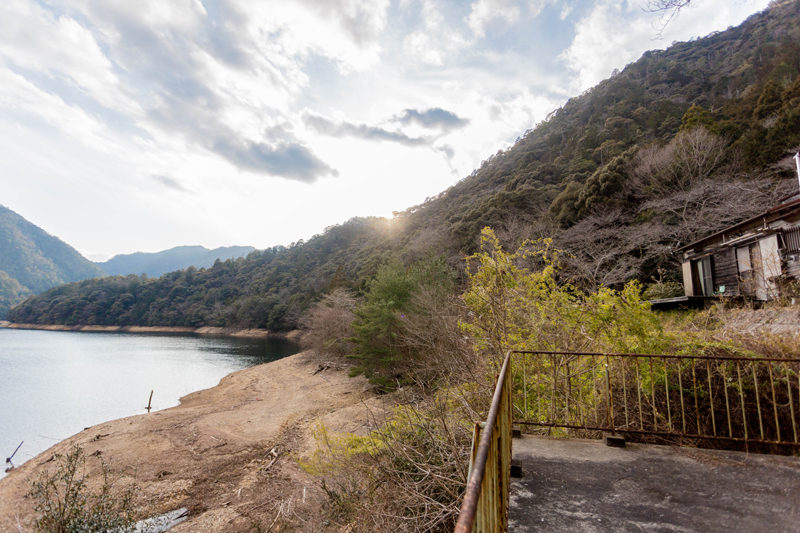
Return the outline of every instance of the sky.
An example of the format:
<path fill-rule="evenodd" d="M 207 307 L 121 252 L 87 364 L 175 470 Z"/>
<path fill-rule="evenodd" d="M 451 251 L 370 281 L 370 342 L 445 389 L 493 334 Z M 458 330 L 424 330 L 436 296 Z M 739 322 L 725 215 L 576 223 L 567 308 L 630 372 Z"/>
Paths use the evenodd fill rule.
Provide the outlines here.
<path fill-rule="evenodd" d="M 136 251 L 156 251 L 180 245 L 249 245 L 261 248 L 300 241 L 355 216 L 386 216 L 424 202 L 471 173 L 484 159 L 508 146 L 564 103 L 649 51 L 723 30 L 766 8 L 769 0 L 695 0 L 664 27 L 665 14 L 647 12 L 647 0 L 474 0 L 283 0 L 1 0 L 0 19 L 0 202 L 94 260 Z"/>

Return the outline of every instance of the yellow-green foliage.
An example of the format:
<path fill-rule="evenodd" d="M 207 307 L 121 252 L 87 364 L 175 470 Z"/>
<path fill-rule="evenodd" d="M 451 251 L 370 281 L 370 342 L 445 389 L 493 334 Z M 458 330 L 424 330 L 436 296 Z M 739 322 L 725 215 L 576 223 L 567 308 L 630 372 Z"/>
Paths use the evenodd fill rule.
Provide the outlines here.
<path fill-rule="evenodd" d="M 491 228 L 484 228 L 481 251 L 467 259 L 470 285 L 462 297 L 471 312 L 462 327 L 474 340 L 477 349 L 491 360 L 498 361 L 509 350 L 620 352 L 652 353 L 667 350 L 671 343 L 658 318 L 641 297 L 641 285 L 634 280 L 619 290 L 602 287 L 597 292 L 587 293 L 558 279 L 560 251 L 554 248 L 550 239 L 524 242 L 514 253 L 504 252 Z M 553 416 L 554 411 L 593 413 L 601 404 L 605 367 L 593 360 L 566 355 L 548 356 L 529 354 L 518 354 L 513 357 L 512 374 L 516 410 L 525 418 L 543 420 Z M 560 389 L 565 375 L 569 375 L 569 395 Z M 555 387 L 553 376 L 559 376 Z"/>
<path fill-rule="evenodd" d="M 462 297 L 470 311 L 470 319 L 461 325 L 474 340 L 478 349 L 492 357 L 499 357 L 508 350 L 605 351 L 653 351 L 665 348 L 667 338 L 656 315 L 650 311 L 648 303 L 641 298 L 641 285 L 633 280 L 618 291 L 606 287 L 588 295 L 571 284 L 558 282 L 557 275 L 561 251 L 553 247 L 551 239 L 527 240 L 513 253 L 504 252 L 491 228 L 484 228 L 481 237 L 481 251 L 467 258 L 469 287 Z"/>
<path fill-rule="evenodd" d="M 299 461 L 300 466 L 307 472 L 315 476 L 323 476 L 335 471 L 340 467 L 341 463 L 361 454 L 371 455 L 378 452 L 382 445 L 380 440 L 374 439 L 374 432 L 364 436 L 357 435 L 352 433 L 336 434 L 331 434 L 323 423 L 319 423 L 314 432 L 314 438 L 318 446 L 308 459 Z"/>

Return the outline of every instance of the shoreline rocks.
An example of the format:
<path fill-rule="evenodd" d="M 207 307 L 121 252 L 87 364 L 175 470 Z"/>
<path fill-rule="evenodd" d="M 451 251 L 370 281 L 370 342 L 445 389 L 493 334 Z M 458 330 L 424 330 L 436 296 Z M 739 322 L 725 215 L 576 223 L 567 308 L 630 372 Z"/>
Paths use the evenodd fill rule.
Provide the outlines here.
<path fill-rule="evenodd" d="M 282 338 L 298 341 L 301 333 L 297 330 L 286 332 L 276 332 L 264 329 L 254 328 L 238 328 L 203 326 L 199 327 L 153 326 L 118 326 L 96 325 L 64 325 L 54 324 L 46 325 L 38 324 L 16 323 L 5 321 L 0 321 L 0 327 L 10 329 L 58 331 L 97 332 L 128 333 L 155 334 L 183 334 L 207 336 L 251 338 Z"/>

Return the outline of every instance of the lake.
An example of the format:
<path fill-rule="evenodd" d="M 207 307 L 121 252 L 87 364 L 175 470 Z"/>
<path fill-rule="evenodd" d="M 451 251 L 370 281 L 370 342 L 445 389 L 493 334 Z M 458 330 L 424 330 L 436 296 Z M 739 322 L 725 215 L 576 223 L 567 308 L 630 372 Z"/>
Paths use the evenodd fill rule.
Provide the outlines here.
<path fill-rule="evenodd" d="M 152 408 L 158 410 L 177 405 L 180 397 L 192 392 L 214 386 L 227 374 L 246 367 L 278 359 L 299 351 L 297 344 L 281 339 L 214 338 L 198 336 L 20 330 L 0 328 L 0 460 L 4 461 L 20 443 L 24 443 L 12 461 L 17 466 L 58 442 L 90 426 L 107 420 L 145 413 L 149 395 L 153 389 Z M 5 465 L 0 470 L 0 477 L 4 476 Z"/>

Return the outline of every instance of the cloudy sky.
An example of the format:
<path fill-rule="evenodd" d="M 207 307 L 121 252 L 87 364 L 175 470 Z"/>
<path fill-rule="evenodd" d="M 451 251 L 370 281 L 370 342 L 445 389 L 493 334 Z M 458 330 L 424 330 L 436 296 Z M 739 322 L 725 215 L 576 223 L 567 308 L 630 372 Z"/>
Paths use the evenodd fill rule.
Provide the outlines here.
<path fill-rule="evenodd" d="M 568 99 L 639 57 L 642 52 L 728 28 L 767 6 L 768 0 L 696 0 L 661 32 L 663 16 L 645 11 L 647 0 L 478 0 L 473 2 L 442 0 L 1 0 L 0 15 L 0 202 L 95 259 L 138 250 L 155 251 L 182 244 L 271 246 L 305 239 L 353 216 L 388 215 L 426 200 L 470 173 L 484 158 L 507 146 Z"/>

